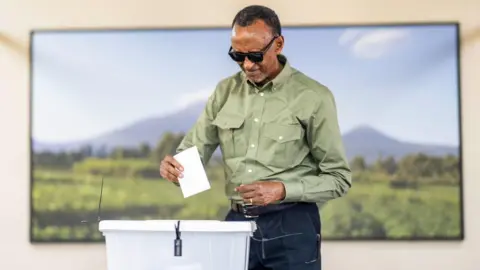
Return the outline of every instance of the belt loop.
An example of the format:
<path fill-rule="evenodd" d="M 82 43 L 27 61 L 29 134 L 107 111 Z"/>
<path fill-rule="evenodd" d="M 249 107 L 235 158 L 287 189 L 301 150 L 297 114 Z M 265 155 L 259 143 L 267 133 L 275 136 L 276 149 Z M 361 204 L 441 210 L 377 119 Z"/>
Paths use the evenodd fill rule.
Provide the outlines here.
<path fill-rule="evenodd" d="M 230 200 L 230 205 L 231 209 L 235 212 L 240 212 L 239 205 L 240 204 L 237 204 L 234 200 Z"/>

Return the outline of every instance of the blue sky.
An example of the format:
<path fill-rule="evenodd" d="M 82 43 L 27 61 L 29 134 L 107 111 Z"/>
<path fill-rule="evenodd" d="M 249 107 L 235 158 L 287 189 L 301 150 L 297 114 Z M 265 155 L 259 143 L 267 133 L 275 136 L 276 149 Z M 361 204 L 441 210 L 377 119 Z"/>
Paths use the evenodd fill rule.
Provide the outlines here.
<path fill-rule="evenodd" d="M 238 71 L 238 67 L 228 57 L 227 53 L 230 43 L 230 30 L 184 30 L 69 32 L 42 32 L 34 34 L 33 45 L 33 138 L 45 142 L 62 142 L 86 139 L 147 117 L 163 115 L 177 111 L 192 102 L 204 99 L 211 93 L 219 80 Z M 342 133 L 361 125 L 369 125 L 395 138 L 412 142 L 458 145 L 458 93 L 456 47 L 456 34 L 454 26 L 400 26 L 394 27 L 344 27 L 284 28 L 285 43 L 284 53 L 294 67 L 329 87 L 335 95 Z"/>

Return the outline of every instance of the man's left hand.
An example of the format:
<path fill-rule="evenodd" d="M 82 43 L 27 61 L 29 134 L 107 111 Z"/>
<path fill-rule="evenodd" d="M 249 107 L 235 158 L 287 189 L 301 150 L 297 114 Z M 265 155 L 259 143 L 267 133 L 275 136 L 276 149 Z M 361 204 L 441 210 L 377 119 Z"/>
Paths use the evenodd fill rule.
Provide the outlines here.
<path fill-rule="evenodd" d="M 236 188 L 235 191 L 239 192 L 243 199 L 246 205 L 267 205 L 271 203 L 279 200 L 283 200 L 285 196 L 285 188 L 282 182 L 275 181 L 258 181 L 251 184 L 242 185 Z"/>

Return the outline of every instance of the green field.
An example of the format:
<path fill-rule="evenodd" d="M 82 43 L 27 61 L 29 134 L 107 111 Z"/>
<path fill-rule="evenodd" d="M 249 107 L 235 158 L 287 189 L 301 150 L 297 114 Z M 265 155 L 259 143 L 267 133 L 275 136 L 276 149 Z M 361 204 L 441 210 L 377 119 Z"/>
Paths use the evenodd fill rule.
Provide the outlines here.
<path fill-rule="evenodd" d="M 165 154 L 172 152 L 177 144 L 170 142 L 164 138 L 155 149 L 150 149 L 144 145 L 136 149 L 118 149 L 108 156 L 92 158 L 92 154 L 87 148 L 80 153 L 42 153 L 34 155 L 32 233 L 32 241 L 97 241 L 103 238 L 98 231 L 97 214 L 102 175 L 105 177 L 101 213 L 101 219 L 133 219 L 137 220 L 152 219 L 216 219 L 223 220 L 229 205 L 224 193 L 224 176 L 222 161 L 215 158 L 206 169 L 213 189 L 184 200 L 179 188 L 159 177 L 158 164 Z M 321 208 L 323 239 L 414 239 L 437 238 L 458 238 L 462 235 L 459 174 L 458 158 L 450 156 L 436 157 L 414 154 L 397 161 L 390 157 L 380 158 L 373 164 L 366 164 L 362 157 L 354 158 L 351 162 L 353 173 L 353 186 L 347 196 L 330 202 Z M 178 143 L 179 137 L 170 137 Z M 82 223 L 82 219 L 90 222 Z"/>
<path fill-rule="evenodd" d="M 453 237 L 460 235 L 459 188 L 454 186 L 441 186 L 427 185 L 412 189 L 394 189 L 384 182 L 356 182 L 347 197 L 330 202 L 321 210 L 324 238 L 358 238 Z M 92 175 L 80 175 L 69 172 L 37 170 L 35 174 L 33 194 L 34 215 L 33 222 L 33 238 L 38 241 L 94 240 L 101 239 L 96 222 L 101 182 L 101 177 Z M 223 178 L 212 181 L 212 189 L 193 197 L 184 199 L 179 188 L 161 179 L 133 179 L 114 177 L 105 177 L 104 182 L 101 219 L 223 219 L 229 205 L 224 194 Z M 83 220 L 90 220 L 91 224 L 80 223 Z M 212 172 L 216 168 L 209 168 Z"/>
<path fill-rule="evenodd" d="M 55 240 L 80 240 L 101 239 L 98 230 L 97 217 L 101 184 L 101 177 L 87 174 L 83 175 L 74 174 L 70 172 L 37 170 L 35 174 L 34 186 L 32 195 L 34 208 L 33 227 L 33 238 L 38 241 Z M 101 208 L 101 219 L 217 219 L 223 217 L 229 206 L 225 197 L 222 183 L 218 181 L 212 182 L 212 189 L 193 197 L 184 199 L 178 187 L 162 179 L 133 179 L 117 177 L 105 177 Z M 83 220 L 91 221 L 87 224 L 80 222 Z"/>

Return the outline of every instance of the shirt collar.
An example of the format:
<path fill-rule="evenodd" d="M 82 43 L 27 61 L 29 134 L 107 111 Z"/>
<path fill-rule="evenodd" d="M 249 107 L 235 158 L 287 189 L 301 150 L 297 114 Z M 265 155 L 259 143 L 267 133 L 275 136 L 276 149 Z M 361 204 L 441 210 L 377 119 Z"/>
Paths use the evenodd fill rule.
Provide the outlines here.
<path fill-rule="evenodd" d="M 270 86 L 272 90 L 276 90 L 277 86 L 279 86 L 285 82 L 292 74 L 293 72 L 292 68 L 289 63 L 288 59 L 283 55 L 279 54 L 277 57 L 279 61 L 283 67 L 280 73 L 272 80 L 264 85 L 262 88 Z M 242 72 L 242 75 L 245 80 L 249 83 L 253 85 L 256 85 L 248 80 L 244 72 Z"/>

